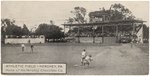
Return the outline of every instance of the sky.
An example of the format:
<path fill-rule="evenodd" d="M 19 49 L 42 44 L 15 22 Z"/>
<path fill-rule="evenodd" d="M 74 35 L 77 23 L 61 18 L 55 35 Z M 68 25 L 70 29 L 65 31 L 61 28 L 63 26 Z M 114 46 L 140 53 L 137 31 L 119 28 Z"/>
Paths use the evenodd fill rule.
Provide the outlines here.
<path fill-rule="evenodd" d="M 50 20 L 53 20 L 55 25 L 57 25 L 61 27 L 63 27 L 64 26 L 60 24 L 63 24 L 66 20 L 67 19 L 72 16 L 71 12 L 74 8 L 74 7 L 78 6 L 86 8 L 87 12 L 87 13 L 91 12 L 93 11 L 97 11 L 101 9 L 98 9 L 104 7 L 105 9 L 109 9 L 110 5 L 116 3 L 120 3 L 129 9 L 133 14 L 136 18 L 141 19 L 148 22 L 144 23 L 148 26 L 149 26 L 149 2 L 143 1 L 123 1 L 119 2 L 111 1 L 2 1 L 1 4 L 1 18 L 6 18 L 13 19 L 17 22 L 14 23 L 22 27 L 24 23 L 25 24 L 26 24 L 29 29 L 34 28 L 32 27 L 37 27 L 39 24 L 44 23 L 50 23 Z M 88 14 L 87 15 L 88 18 Z"/>

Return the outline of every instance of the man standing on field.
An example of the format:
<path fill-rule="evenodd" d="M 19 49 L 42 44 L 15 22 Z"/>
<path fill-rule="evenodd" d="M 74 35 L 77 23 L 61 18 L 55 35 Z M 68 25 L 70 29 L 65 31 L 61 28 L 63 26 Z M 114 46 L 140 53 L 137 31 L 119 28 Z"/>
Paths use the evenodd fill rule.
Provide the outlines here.
<path fill-rule="evenodd" d="M 34 48 L 33 44 L 31 44 L 31 51 L 33 54 L 33 48 Z"/>
<path fill-rule="evenodd" d="M 81 62 L 83 66 L 83 62 L 87 54 L 86 50 L 84 49 L 81 54 L 82 56 Z"/>
<path fill-rule="evenodd" d="M 22 50 L 23 53 L 25 46 L 24 44 L 21 44 Z"/>

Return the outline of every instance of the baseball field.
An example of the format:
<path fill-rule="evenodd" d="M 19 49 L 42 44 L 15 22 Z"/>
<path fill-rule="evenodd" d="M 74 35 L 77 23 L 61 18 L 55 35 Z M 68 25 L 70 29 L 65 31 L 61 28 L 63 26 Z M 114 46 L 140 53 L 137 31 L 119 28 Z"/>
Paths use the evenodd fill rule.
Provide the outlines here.
<path fill-rule="evenodd" d="M 7 45 L 2 44 L 1 50 L 2 62 L 3 63 L 48 63 L 66 63 L 67 65 L 67 75 L 144 75 L 148 74 L 149 68 L 149 49 L 148 44 L 136 44 L 131 47 L 131 44 L 93 44 L 91 43 L 87 44 L 83 43 L 77 44 L 79 43 L 46 43 L 44 44 L 34 44 L 34 48 L 33 53 L 31 53 L 31 49 L 29 44 L 25 44 L 25 50 L 26 51 L 22 52 L 21 47 L 22 46 L 18 44 L 14 45 L 9 44 Z M 81 53 L 83 50 L 84 48 L 88 53 L 92 55 L 93 59 L 89 67 L 80 66 L 81 64 L 80 59 L 81 61 Z"/>

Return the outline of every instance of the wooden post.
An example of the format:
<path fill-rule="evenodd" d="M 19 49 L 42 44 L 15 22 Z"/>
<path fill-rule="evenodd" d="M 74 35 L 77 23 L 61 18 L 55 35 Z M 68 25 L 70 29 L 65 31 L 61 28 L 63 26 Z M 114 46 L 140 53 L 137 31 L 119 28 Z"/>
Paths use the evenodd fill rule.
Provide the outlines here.
<path fill-rule="evenodd" d="M 95 36 L 94 38 L 95 33 L 95 31 L 94 33 L 95 29 L 92 25 L 93 31 L 93 43 L 95 43 Z"/>
<path fill-rule="evenodd" d="M 116 25 L 116 42 L 118 42 L 118 25 Z"/>
<path fill-rule="evenodd" d="M 144 34 L 143 36 L 144 32 L 143 29 L 144 31 L 144 26 L 142 22 L 142 40 L 141 38 L 143 44 L 144 42 L 143 43 Z"/>
<path fill-rule="evenodd" d="M 102 25 L 102 43 L 104 43 L 104 35 L 103 37 L 104 33 L 104 27 Z"/>
<path fill-rule="evenodd" d="M 135 26 L 133 22 L 132 24 L 132 28 L 133 26 L 132 33 L 132 47 L 133 45 L 133 44 L 135 40 L 135 35 L 134 37 L 135 30 Z"/>
<path fill-rule="evenodd" d="M 80 27 L 78 25 L 78 43 L 80 43 L 80 30 L 79 29 Z"/>
<path fill-rule="evenodd" d="M 132 32 L 132 36 L 135 32 L 135 26 L 133 22 L 132 24 L 133 28 Z"/>

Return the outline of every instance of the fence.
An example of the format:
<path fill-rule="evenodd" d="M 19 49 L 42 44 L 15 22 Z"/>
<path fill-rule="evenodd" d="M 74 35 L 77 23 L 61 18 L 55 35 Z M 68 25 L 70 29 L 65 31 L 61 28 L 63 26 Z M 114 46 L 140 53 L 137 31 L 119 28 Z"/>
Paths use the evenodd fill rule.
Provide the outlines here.
<path fill-rule="evenodd" d="M 45 43 L 45 37 L 41 37 L 37 38 L 5 38 L 5 42 L 4 40 L 5 44 L 9 44 L 7 43 L 11 44 L 15 44 L 26 43 Z"/>

